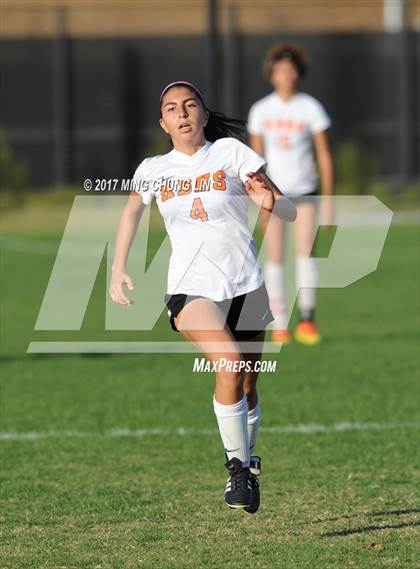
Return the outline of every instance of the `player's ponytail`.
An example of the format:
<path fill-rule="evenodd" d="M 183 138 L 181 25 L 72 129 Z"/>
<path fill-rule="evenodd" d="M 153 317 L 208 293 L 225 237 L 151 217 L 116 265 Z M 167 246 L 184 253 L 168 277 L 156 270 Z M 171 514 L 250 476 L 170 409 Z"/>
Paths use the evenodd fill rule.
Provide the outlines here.
<path fill-rule="evenodd" d="M 206 140 L 213 142 L 221 138 L 230 137 L 236 138 L 242 141 L 246 141 L 246 120 L 238 119 L 228 117 L 223 113 L 218 112 L 207 109 L 209 116 L 206 126 L 204 127 L 204 131 Z"/>
<path fill-rule="evenodd" d="M 204 130 L 205 139 L 211 142 L 213 142 L 221 138 L 229 137 L 233 137 L 245 142 L 247 137 L 245 120 L 227 117 L 224 113 L 213 111 L 207 108 L 203 95 L 199 87 L 190 81 L 184 80 L 169 83 L 162 91 L 160 97 L 160 115 L 162 118 L 162 109 L 161 109 L 163 98 L 166 92 L 171 88 L 178 85 L 186 86 L 196 93 L 205 111 L 209 112 L 209 117 Z"/>

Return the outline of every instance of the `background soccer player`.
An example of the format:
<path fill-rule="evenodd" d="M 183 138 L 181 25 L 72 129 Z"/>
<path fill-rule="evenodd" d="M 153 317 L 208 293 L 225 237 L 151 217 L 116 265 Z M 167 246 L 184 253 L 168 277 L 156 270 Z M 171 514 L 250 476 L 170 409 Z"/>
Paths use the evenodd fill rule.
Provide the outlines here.
<path fill-rule="evenodd" d="M 310 256 L 317 224 L 317 202 L 309 197 L 318 194 L 318 176 L 314 154 L 314 148 L 319 169 L 322 193 L 325 197 L 322 201 L 321 220 L 322 225 L 331 225 L 333 219 L 332 202 L 327 197 L 333 194 L 333 162 L 327 132 L 332 122 L 321 104 L 313 97 L 298 90 L 300 78 L 306 73 L 306 57 L 300 49 L 292 45 L 281 45 L 270 48 L 263 62 L 264 74 L 274 88 L 273 92 L 255 103 L 250 109 L 248 123 L 251 147 L 258 153 L 265 156 L 268 164 L 267 172 L 284 194 L 292 198 L 299 212 L 294 226 L 295 238 L 295 271 L 300 319 L 295 332 L 295 338 L 305 344 L 311 345 L 320 342 L 320 334 L 314 322 L 317 278 L 315 261 Z M 265 277 L 272 312 L 275 318 L 271 340 L 286 343 L 292 340 L 287 321 L 284 287 L 285 226 L 283 220 L 261 211 L 261 221 L 266 230 L 267 260 L 265 267 Z"/>
<path fill-rule="evenodd" d="M 239 370 L 240 361 L 260 361 L 266 325 L 273 319 L 263 278 L 256 256 L 255 244 L 248 226 L 248 194 L 269 214 L 274 210 L 290 222 L 296 218 L 296 208 L 274 185 L 264 172 L 265 160 L 251 149 L 231 135 L 239 135 L 246 124 L 208 110 L 198 87 L 188 81 L 179 81 L 166 86 L 160 97 L 161 127 L 171 138 L 173 149 L 165 155 L 146 158 L 137 169 L 134 177 L 137 182 L 162 180 L 157 192 L 153 192 L 142 186 L 130 196 L 122 214 L 118 230 L 110 291 L 113 301 L 122 304 L 130 303 L 122 288 L 125 283 L 132 290 L 133 284 L 125 269 L 130 248 L 144 204 L 150 203 L 154 194 L 172 245 L 166 301 L 173 330 L 179 331 L 211 361 L 217 364 L 224 358 L 230 362 L 230 368 L 217 368 L 213 404 L 225 450 L 229 475 L 224 498 L 229 506 L 254 513 L 259 507 L 258 458 L 249 456 L 255 445 L 260 415 L 260 409 L 256 387 L 258 373 L 251 367 L 250 371 Z M 248 323 L 247 329 L 237 329 L 238 320 L 244 313 Z M 253 341 L 256 347 L 252 354 L 245 351 L 245 343 Z M 219 345 L 215 350 L 209 350 L 209 343 Z"/>

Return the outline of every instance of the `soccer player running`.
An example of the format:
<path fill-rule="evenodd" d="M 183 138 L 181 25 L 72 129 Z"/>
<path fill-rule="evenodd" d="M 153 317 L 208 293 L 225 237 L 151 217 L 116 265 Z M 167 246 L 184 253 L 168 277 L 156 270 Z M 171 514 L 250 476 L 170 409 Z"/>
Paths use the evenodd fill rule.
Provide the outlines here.
<path fill-rule="evenodd" d="M 323 107 L 315 98 L 298 90 L 300 78 L 304 76 L 307 67 L 305 54 L 293 45 L 273 46 L 268 52 L 263 63 L 264 74 L 274 88 L 273 92 L 254 103 L 249 112 L 248 125 L 250 144 L 255 151 L 266 158 L 268 164 L 267 173 L 284 194 L 293 199 L 299 213 L 294 227 L 295 243 L 295 274 L 296 286 L 299 291 L 297 299 L 300 319 L 295 331 L 295 339 L 303 344 L 312 345 L 319 343 L 321 337 L 314 320 L 316 300 L 317 275 L 315 259 L 310 256 L 317 225 L 317 200 L 310 197 L 318 194 L 318 177 L 313 148 L 314 148 L 319 169 L 323 198 L 321 206 L 321 224 L 327 226 L 333 223 L 332 201 L 330 197 L 333 192 L 333 164 L 327 131 L 331 123 L 330 119 Z M 275 319 L 272 325 L 272 342 L 291 343 L 292 336 L 288 328 L 284 290 L 285 225 L 281 219 L 262 210 L 260 218 L 265 231 L 267 259 L 264 270 L 271 309 Z"/>
<path fill-rule="evenodd" d="M 129 197 L 122 213 L 118 229 L 109 292 L 113 301 L 123 305 L 131 303 L 123 289 L 123 284 L 133 291 L 134 285 L 126 270 L 126 262 L 143 208 L 155 197 L 172 245 L 165 300 L 172 329 L 180 332 L 216 366 L 216 381 L 213 404 L 224 448 L 229 474 L 224 496 L 228 506 L 255 513 L 259 506 L 259 488 L 260 458 L 251 455 L 256 443 L 260 414 L 260 408 L 256 386 L 258 375 L 254 363 L 260 361 L 266 326 L 273 319 L 263 278 L 256 256 L 255 244 L 248 226 L 248 204 L 250 196 L 268 214 L 274 213 L 289 221 L 294 221 L 297 209 L 277 188 L 265 173 L 265 160 L 234 136 L 246 135 L 244 122 L 207 109 L 200 88 L 188 81 L 175 81 L 163 89 L 160 99 L 160 125 L 171 140 L 173 149 L 166 154 L 143 159 L 135 173 L 136 189 Z M 250 363 L 249 369 L 240 369 L 241 362 Z M 239 324 L 245 311 L 245 325 Z M 230 365 L 219 365 L 223 361 Z"/>

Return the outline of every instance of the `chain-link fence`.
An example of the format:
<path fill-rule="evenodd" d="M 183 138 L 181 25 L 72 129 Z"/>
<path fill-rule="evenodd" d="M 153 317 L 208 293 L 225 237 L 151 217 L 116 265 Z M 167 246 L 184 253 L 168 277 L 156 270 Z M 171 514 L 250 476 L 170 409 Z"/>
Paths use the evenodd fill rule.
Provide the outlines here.
<path fill-rule="evenodd" d="M 31 185 L 40 186 L 69 182 L 77 184 L 85 177 L 127 177 L 143 156 L 160 150 L 164 143 L 158 124 L 158 95 L 163 84 L 173 79 L 188 77 L 203 86 L 209 106 L 246 119 L 250 104 L 271 90 L 261 75 L 261 60 L 269 45 L 282 41 L 299 43 L 309 54 L 310 72 L 301 87 L 321 100 L 333 118 L 332 138 L 335 145 L 345 139 L 355 139 L 377 158 L 379 176 L 403 184 L 419 176 L 419 86 L 418 71 L 420 59 L 419 27 L 420 11 L 418 2 L 392 0 L 354 1 L 225 1 L 186 0 L 179 1 L 7 3 L 2 3 L 2 100 L 1 121 L 4 138 L 16 157 L 28 162 Z"/>

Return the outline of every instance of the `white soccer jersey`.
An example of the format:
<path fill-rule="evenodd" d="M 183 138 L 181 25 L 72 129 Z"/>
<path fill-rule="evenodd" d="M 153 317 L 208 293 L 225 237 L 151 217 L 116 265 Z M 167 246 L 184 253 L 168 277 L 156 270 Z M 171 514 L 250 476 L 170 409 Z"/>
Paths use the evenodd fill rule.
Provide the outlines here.
<path fill-rule="evenodd" d="M 312 134 L 326 130 L 331 125 L 331 121 L 323 107 L 317 100 L 308 94 L 298 93 L 287 100 L 283 100 L 277 93 L 273 92 L 255 103 L 250 110 L 248 120 L 248 129 L 249 133 L 263 136 L 264 152 L 268 164 L 267 173 L 286 196 L 298 196 L 313 192 L 317 188 L 318 178 L 312 143 Z"/>
<path fill-rule="evenodd" d="M 169 265 L 167 294 L 181 293 L 202 296 L 218 301 L 237 296 L 257 289 L 264 281 L 256 256 L 256 246 L 248 226 L 248 206 L 249 198 L 244 185 L 248 172 L 257 170 L 267 162 L 247 146 L 234 138 L 223 138 L 212 143 L 208 141 L 191 156 L 174 149 L 167 154 L 144 159 L 135 172 L 134 181 L 146 204 L 150 203 L 154 195 L 172 245 L 172 252 Z"/>

